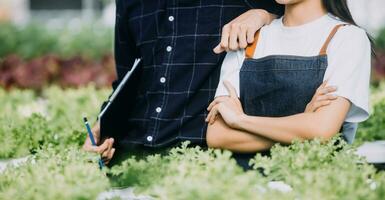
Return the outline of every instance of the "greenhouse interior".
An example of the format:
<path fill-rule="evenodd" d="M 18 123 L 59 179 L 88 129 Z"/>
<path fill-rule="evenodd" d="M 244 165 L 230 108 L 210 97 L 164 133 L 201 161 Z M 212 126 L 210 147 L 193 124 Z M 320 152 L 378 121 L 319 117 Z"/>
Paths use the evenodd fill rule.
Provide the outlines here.
<path fill-rule="evenodd" d="M 265 0 L 228 0 L 224 1 L 182 0 L 73 0 L 61 1 L 39 0 L 0 0 L 0 199 L 8 200 L 51 199 L 119 199 L 138 200 L 157 199 L 188 200 L 267 199 L 378 200 L 385 199 L 385 16 L 383 0 Z M 330 42 L 328 53 L 339 53 L 340 57 L 308 57 L 288 55 L 262 58 L 274 62 L 274 66 L 263 65 L 258 58 L 247 58 L 247 52 L 257 40 L 256 55 L 277 48 L 285 49 L 284 44 L 294 44 L 292 51 L 310 47 L 284 40 L 289 36 L 274 42 L 275 26 L 285 26 L 294 14 L 305 19 L 308 12 L 297 13 L 302 8 L 317 2 L 331 20 L 352 24 L 348 15 L 350 11 L 356 24 L 341 28 Z M 318 82 L 318 76 L 304 78 L 305 70 L 296 70 L 298 81 L 291 78 L 297 65 L 304 66 L 310 58 L 320 62 L 324 59 L 338 59 L 338 63 L 358 66 L 335 66 L 346 68 L 358 67 L 340 75 L 340 79 L 326 68 L 338 85 L 334 98 L 326 92 L 310 98 L 297 94 L 296 89 L 316 95 L 320 88 L 306 85 L 305 80 Z M 224 67 L 233 67 L 238 79 L 240 92 L 225 83 L 223 87 L 230 94 L 221 100 L 214 99 L 215 89 L 220 88 Z M 246 168 L 239 163 L 238 151 L 255 147 L 246 143 L 235 143 L 225 139 L 238 138 L 238 132 L 253 141 L 269 145 L 268 149 L 250 150 L 252 156 L 246 160 Z M 353 121 L 353 138 L 347 140 L 344 134 L 348 117 L 359 116 L 358 112 L 368 113 L 365 119 Z M 260 36 L 242 46 L 242 23 L 259 27 L 250 34 Z M 249 107 L 264 109 L 281 107 L 286 112 L 252 116 L 248 113 Z M 302 132 L 313 132 L 313 125 L 337 127 L 330 137 Z M 254 9 L 273 17 L 272 22 L 259 25 L 261 18 L 250 18 Z M 338 35 L 345 31 L 359 32 L 368 46 L 357 49 L 355 34 Z M 309 45 L 315 42 L 317 31 L 312 30 L 311 34 L 301 36 Z M 306 111 L 288 113 L 295 103 L 306 105 Z M 299 27 L 282 27 L 282 33 L 312 27 L 306 24 Z M 224 30 L 235 30 L 237 23 L 241 24 L 237 35 Z M 349 84 L 347 93 L 338 93 L 344 89 L 344 83 Z M 237 73 L 235 66 L 239 62 L 239 55 L 243 56 Z M 222 48 L 222 54 L 214 53 L 216 46 Z M 297 64 L 292 69 L 285 69 L 292 62 Z M 345 52 L 358 54 L 343 58 Z M 276 86 L 285 82 L 293 81 L 291 85 Z M 266 76 L 247 78 L 246 74 Z M 222 122 L 226 128 L 214 129 Z M 244 92 L 242 88 L 246 81 L 248 90 Z M 263 94 L 253 87 L 263 87 Z M 117 132 L 107 136 L 105 130 Z M 124 148 L 124 144 L 130 144 L 130 151 Z M 237 48 L 231 47 L 234 37 Z M 113 161 L 123 154 L 123 158 L 117 162 Z M 244 69 L 255 66 L 263 69 Z M 320 81 L 327 79 L 322 74 Z M 234 132 L 234 136 L 223 136 Z M 361 103 L 368 107 L 361 109 Z M 226 141 L 220 144 L 222 136 Z M 256 113 L 265 113 L 257 109 Z M 289 64 L 282 64 L 281 59 Z M 252 97 L 259 94 L 263 97 Z"/>

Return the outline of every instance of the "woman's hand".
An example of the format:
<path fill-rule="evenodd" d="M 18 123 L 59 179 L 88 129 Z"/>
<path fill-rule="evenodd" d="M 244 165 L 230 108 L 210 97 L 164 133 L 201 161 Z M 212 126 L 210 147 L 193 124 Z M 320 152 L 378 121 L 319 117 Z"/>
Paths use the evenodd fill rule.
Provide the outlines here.
<path fill-rule="evenodd" d="M 253 9 L 246 12 L 233 20 L 224 26 L 222 30 L 221 42 L 215 47 L 213 51 L 217 54 L 224 52 L 224 51 L 237 50 L 240 48 L 246 48 L 248 44 L 253 43 L 255 34 L 260 28 L 267 24 L 270 24 L 272 20 L 276 18 L 275 14 L 271 14 L 264 10 L 260 9 Z"/>
<path fill-rule="evenodd" d="M 334 86 L 327 86 L 327 80 L 323 82 L 323 83 L 316 91 L 312 99 L 307 105 L 305 111 L 305 113 L 310 113 L 315 112 L 320 108 L 325 106 L 330 105 L 330 103 L 338 98 L 338 96 L 329 93 L 332 93 L 336 91 L 338 89 Z"/>
<path fill-rule="evenodd" d="M 245 115 L 243 111 L 241 103 L 237 96 L 236 90 L 235 89 L 228 81 L 224 81 L 224 85 L 225 85 L 230 95 L 227 97 L 220 97 L 213 101 L 208 108 L 209 112 L 210 111 L 205 121 L 211 123 L 212 125 L 215 121 L 216 117 L 217 117 L 219 113 L 228 126 L 232 128 L 237 128 L 237 125 L 240 119 Z"/>

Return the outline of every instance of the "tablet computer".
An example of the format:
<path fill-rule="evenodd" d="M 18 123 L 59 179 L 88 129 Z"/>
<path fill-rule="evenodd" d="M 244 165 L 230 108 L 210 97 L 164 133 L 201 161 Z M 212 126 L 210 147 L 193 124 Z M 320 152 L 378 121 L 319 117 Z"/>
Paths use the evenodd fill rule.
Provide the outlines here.
<path fill-rule="evenodd" d="M 136 59 L 133 65 L 131 70 L 127 73 L 119 84 L 110 96 L 105 106 L 100 113 L 98 117 L 100 124 L 100 134 L 101 138 L 109 137 L 118 138 L 122 137 L 127 130 L 126 123 L 127 114 L 128 114 L 131 106 L 133 105 L 135 98 L 134 98 L 137 91 L 137 84 L 140 77 L 139 73 L 140 73 L 139 67 L 142 59 Z"/>

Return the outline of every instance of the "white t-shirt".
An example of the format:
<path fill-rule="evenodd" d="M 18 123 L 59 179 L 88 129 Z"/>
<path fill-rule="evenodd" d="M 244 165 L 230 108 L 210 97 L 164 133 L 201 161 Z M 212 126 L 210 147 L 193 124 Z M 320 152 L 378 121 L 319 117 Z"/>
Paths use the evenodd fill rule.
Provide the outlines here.
<path fill-rule="evenodd" d="M 371 61 L 371 51 L 370 42 L 364 30 L 352 25 L 341 27 L 335 35 L 327 48 L 328 62 L 328 66 L 325 75 L 324 80 L 328 79 L 328 85 L 337 86 L 336 95 L 343 97 L 349 100 L 352 104 L 345 121 L 357 123 L 366 120 L 369 116 L 369 92 Z M 337 25 L 344 23 L 330 15 L 326 15 L 302 26 L 288 27 L 284 26 L 282 22 L 282 18 L 274 20 L 271 24 L 264 27 L 260 30 L 260 34 L 254 56 L 256 59 L 267 56 L 272 55 L 314 56 L 319 54 L 320 50 L 333 28 Z M 230 81 L 237 90 L 239 96 L 239 72 L 245 58 L 245 50 L 234 51 L 227 53 L 221 69 L 220 80 L 215 97 L 220 96 L 229 95 L 223 83 L 224 79 Z"/>

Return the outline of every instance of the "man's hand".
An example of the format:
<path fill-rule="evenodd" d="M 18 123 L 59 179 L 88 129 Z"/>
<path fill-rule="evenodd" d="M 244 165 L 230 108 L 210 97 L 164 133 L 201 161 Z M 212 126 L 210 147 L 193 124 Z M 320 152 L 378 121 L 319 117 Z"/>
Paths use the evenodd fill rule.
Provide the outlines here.
<path fill-rule="evenodd" d="M 114 139 L 112 138 L 105 139 L 101 141 L 100 138 L 100 125 L 98 121 L 92 129 L 97 146 L 93 146 L 90 139 L 88 135 L 83 145 L 83 149 L 86 151 L 92 152 L 100 154 L 104 163 L 104 164 L 108 164 L 112 158 L 115 152 L 115 148 L 113 148 Z"/>
<path fill-rule="evenodd" d="M 332 104 L 330 103 L 338 98 L 336 95 L 330 94 L 336 91 L 338 89 L 334 86 L 327 86 L 327 80 L 323 82 L 323 83 L 316 91 L 312 99 L 307 105 L 305 111 L 305 113 L 310 113 L 315 112 L 320 108 Z"/>
<path fill-rule="evenodd" d="M 241 48 L 246 48 L 248 44 L 253 43 L 255 34 L 260 28 L 267 24 L 270 24 L 272 20 L 276 18 L 275 14 L 271 14 L 264 10 L 260 9 L 253 9 L 244 13 L 227 24 L 223 27 L 222 31 L 221 42 L 213 49 L 216 54 L 222 53 L 224 51 L 228 51 L 232 50 L 233 51 L 237 50 Z"/>

